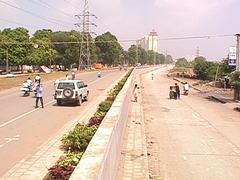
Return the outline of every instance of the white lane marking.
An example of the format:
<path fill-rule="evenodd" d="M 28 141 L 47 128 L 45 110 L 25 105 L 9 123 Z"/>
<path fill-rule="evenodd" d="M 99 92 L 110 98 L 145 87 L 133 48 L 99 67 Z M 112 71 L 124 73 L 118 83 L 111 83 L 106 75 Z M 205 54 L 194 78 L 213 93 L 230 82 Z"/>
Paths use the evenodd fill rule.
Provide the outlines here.
<path fill-rule="evenodd" d="M 4 147 L 5 145 L 12 142 L 13 141 L 18 141 L 20 139 L 20 135 L 16 135 L 12 137 L 8 137 L 4 138 L 5 142 L 2 144 L 0 144 L 0 148 Z"/>
<path fill-rule="evenodd" d="M 20 119 L 21 118 L 22 118 L 42 108 L 39 108 L 41 107 L 34 109 L 29 111 L 14 118 L 0 125 L 0 128 L 4 127 L 12 123 L 13 122 L 14 122 Z M 97 79 L 93 81 L 88 83 L 88 85 L 92 84 L 98 81 L 111 75 L 111 73 L 109 73 L 109 74 Z M 44 104 L 45 108 L 47 105 L 53 104 L 51 103 L 55 102 L 55 100 L 51 100 L 53 101 L 50 101 Z M 1 148 L 1 144 L 0 146 Z"/>

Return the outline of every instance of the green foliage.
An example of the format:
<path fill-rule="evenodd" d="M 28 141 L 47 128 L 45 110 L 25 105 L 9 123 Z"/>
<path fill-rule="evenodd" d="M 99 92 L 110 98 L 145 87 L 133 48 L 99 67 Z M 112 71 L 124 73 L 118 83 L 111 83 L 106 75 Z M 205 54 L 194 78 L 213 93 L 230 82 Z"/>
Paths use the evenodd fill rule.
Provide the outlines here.
<path fill-rule="evenodd" d="M 240 71 L 235 71 L 231 76 L 231 84 L 235 89 L 239 89 L 240 91 Z"/>
<path fill-rule="evenodd" d="M 123 49 L 119 43 L 116 37 L 109 32 L 107 32 L 95 38 L 95 43 L 98 49 L 100 61 L 104 64 L 112 65 L 113 64 L 119 64 L 120 62 L 120 58 L 123 53 Z"/>
<path fill-rule="evenodd" d="M 178 67 L 188 67 L 189 65 L 189 64 L 186 58 L 181 58 L 177 59 L 175 66 L 176 65 Z"/>
<path fill-rule="evenodd" d="M 5 29 L 1 32 L 0 33 L 0 38 L 1 38 L 0 42 L 4 42 L 0 44 L 0 63 L 1 65 L 5 65 L 6 63 L 7 55 L 8 53 L 8 57 L 9 65 L 22 65 L 26 63 L 26 59 L 27 55 L 29 52 L 29 44 L 27 44 L 29 41 L 29 37 L 28 30 L 24 28 L 18 27 L 20 28 L 11 29 L 9 28 Z M 19 44 L 22 42 L 27 43 L 25 44 Z"/>
<path fill-rule="evenodd" d="M 194 65 L 194 73 L 198 76 L 196 77 L 202 80 L 208 80 L 209 75 L 208 74 L 209 64 L 204 57 L 199 57 L 195 58 L 195 59 L 193 63 Z"/>
<path fill-rule="evenodd" d="M 57 163 L 58 165 L 62 167 L 67 166 L 76 166 L 80 160 L 82 156 L 83 153 L 82 152 L 80 153 L 76 153 L 69 151 L 68 151 L 66 155 L 61 158 L 60 159 Z"/>
<path fill-rule="evenodd" d="M 165 55 L 161 54 L 158 53 L 151 50 L 149 51 L 145 51 L 141 46 L 131 45 L 131 46 L 128 50 L 128 56 L 129 64 L 132 65 L 137 65 L 135 64 L 139 63 L 143 65 L 146 64 L 150 65 L 157 64 L 172 63 L 172 58 L 169 54 L 167 61 Z"/>
<path fill-rule="evenodd" d="M 69 132 L 69 134 L 64 136 L 62 139 L 63 147 L 65 150 L 69 150 L 72 152 L 84 152 L 88 145 L 88 144 L 92 138 L 95 133 L 97 129 L 97 127 L 95 126 L 89 126 L 78 124 L 77 124 L 74 129 L 74 130 Z"/>

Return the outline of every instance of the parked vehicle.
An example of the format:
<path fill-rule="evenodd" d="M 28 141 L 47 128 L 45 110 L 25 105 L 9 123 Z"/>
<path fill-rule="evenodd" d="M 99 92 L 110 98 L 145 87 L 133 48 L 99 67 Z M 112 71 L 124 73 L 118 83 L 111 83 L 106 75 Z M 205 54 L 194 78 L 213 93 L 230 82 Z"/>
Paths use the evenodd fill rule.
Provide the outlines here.
<path fill-rule="evenodd" d="M 54 98 L 56 99 L 58 105 L 62 105 L 64 103 L 75 103 L 80 106 L 83 100 L 87 100 L 89 94 L 89 90 L 87 85 L 81 80 L 61 80 L 57 83 L 59 84 L 56 86 Z"/>

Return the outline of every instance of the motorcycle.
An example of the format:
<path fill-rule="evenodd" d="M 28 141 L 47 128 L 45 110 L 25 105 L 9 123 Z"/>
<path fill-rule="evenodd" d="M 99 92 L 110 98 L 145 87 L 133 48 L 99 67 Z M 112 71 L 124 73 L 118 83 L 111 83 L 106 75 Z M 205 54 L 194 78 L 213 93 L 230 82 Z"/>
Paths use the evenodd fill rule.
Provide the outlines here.
<path fill-rule="evenodd" d="M 30 85 L 28 82 L 24 82 L 21 88 L 19 89 L 23 92 L 23 96 L 29 96 L 30 94 L 30 92 L 36 91 L 36 86 L 33 84 L 31 83 Z"/>
<path fill-rule="evenodd" d="M 101 77 L 101 73 L 99 71 L 98 73 L 98 78 L 100 78 Z"/>

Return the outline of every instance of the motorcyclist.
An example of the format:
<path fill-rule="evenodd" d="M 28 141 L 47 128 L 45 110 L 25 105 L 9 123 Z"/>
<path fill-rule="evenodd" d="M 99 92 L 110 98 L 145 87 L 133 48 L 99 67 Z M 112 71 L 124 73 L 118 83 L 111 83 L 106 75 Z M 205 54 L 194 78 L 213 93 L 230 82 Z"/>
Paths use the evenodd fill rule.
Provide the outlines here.
<path fill-rule="evenodd" d="M 41 78 L 39 74 L 37 74 L 35 78 L 35 82 L 40 83 L 41 82 Z"/>
<path fill-rule="evenodd" d="M 28 86 L 32 86 L 33 83 L 30 77 L 28 77 L 29 78 L 25 81 L 30 85 Z"/>
<path fill-rule="evenodd" d="M 101 75 L 101 71 L 98 72 L 98 76 L 100 79 Z"/>

